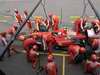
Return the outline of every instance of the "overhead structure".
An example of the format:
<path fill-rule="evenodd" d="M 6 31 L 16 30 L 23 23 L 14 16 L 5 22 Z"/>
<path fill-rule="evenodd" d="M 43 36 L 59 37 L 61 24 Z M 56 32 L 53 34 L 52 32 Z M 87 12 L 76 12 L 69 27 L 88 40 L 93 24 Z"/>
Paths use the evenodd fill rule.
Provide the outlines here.
<path fill-rule="evenodd" d="M 87 16 L 86 9 L 87 11 L 87 0 L 83 0 L 83 8 L 84 6 L 81 17 L 84 18 L 82 17 Z"/>
<path fill-rule="evenodd" d="M 44 0 L 44 4 L 42 1 L 41 4 L 43 8 L 44 13 L 46 18 L 48 19 L 48 17 L 47 12 L 45 7 L 46 1 L 47 0 Z"/>
<path fill-rule="evenodd" d="M 92 9 L 99 21 L 100 21 L 100 15 L 93 4 L 91 0 L 88 0 L 88 2 L 90 5 Z"/>

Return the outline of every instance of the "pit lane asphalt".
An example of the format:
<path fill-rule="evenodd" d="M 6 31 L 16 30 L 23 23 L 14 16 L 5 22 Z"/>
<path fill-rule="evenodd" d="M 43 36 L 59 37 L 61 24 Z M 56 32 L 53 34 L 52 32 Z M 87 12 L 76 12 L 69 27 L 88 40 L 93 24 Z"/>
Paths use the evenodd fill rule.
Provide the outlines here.
<path fill-rule="evenodd" d="M 25 54 L 20 53 L 18 54 L 17 54 L 11 57 L 7 58 L 5 58 L 3 62 L 0 62 L 0 69 L 1 69 L 8 75 L 37 75 L 37 70 L 34 70 L 33 72 L 32 68 L 31 63 L 29 63 L 26 61 Z M 66 57 L 62 55 L 55 55 L 54 58 L 55 56 L 55 61 L 58 67 L 58 75 L 84 75 L 84 72 L 82 66 L 78 65 L 74 65 L 68 64 L 68 61 Z M 41 54 L 39 59 L 40 59 L 40 65 L 42 66 L 46 64 L 47 60 L 47 55 L 43 54 L 45 55 Z M 45 75 L 43 71 L 38 75 Z M 37 68 L 39 65 L 39 64 L 37 64 Z"/>

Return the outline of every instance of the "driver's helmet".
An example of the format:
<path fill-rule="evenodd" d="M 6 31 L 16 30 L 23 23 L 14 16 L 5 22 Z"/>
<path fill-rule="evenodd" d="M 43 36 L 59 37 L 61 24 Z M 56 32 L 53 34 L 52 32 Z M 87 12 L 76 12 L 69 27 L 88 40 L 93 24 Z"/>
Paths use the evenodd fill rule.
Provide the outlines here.
<path fill-rule="evenodd" d="M 92 24 L 90 22 L 86 22 L 84 28 L 87 29 L 91 29 L 92 28 Z"/>

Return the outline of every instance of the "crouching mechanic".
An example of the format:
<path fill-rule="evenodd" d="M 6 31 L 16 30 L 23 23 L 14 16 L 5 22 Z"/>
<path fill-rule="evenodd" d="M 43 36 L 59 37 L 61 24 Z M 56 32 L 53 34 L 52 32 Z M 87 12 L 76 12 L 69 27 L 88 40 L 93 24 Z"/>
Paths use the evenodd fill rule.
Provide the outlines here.
<path fill-rule="evenodd" d="M 87 25 L 86 27 L 87 31 L 86 29 L 87 35 L 87 36 L 90 40 L 93 50 L 97 50 L 99 51 L 97 52 L 100 52 L 100 50 L 98 50 L 100 48 L 100 31 L 98 29 L 94 29 L 90 24 L 89 26 Z M 88 26 L 89 29 L 87 29 Z M 98 24 L 97 23 L 97 25 L 98 25 Z"/>
<path fill-rule="evenodd" d="M 23 41 L 23 46 L 26 51 L 27 55 L 26 53 L 27 60 L 30 61 L 28 58 L 29 58 L 29 54 L 30 50 L 34 44 L 35 45 L 36 45 L 36 41 L 33 37 L 31 38 L 27 38 L 27 39 Z"/>
<path fill-rule="evenodd" d="M 32 66 L 33 70 L 36 66 L 38 58 L 39 53 L 37 52 L 38 48 L 37 45 L 33 45 L 31 49 L 29 50 L 29 54 L 27 55 L 29 55 L 28 59 L 30 60 L 32 64 Z"/>
<path fill-rule="evenodd" d="M 68 49 L 68 54 L 70 55 L 69 58 L 69 62 L 72 63 L 81 63 L 82 62 L 84 58 L 84 54 L 86 51 L 87 50 L 83 47 L 78 46 L 80 45 L 70 45 Z"/>
<path fill-rule="evenodd" d="M 54 46 L 56 45 L 56 41 L 54 37 L 51 35 L 46 36 L 48 37 L 46 41 L 48 48 L 48 53 L 50 53 L 51 54 Z"/>
<path fill-rule="evenodd" d="M 48 61 L 44 69 L 45 69 L 46 75 L 57 75 L 57 65 L 55 64 L 53 55 L 48 55 L 48 59 L 47 57 Z"/>

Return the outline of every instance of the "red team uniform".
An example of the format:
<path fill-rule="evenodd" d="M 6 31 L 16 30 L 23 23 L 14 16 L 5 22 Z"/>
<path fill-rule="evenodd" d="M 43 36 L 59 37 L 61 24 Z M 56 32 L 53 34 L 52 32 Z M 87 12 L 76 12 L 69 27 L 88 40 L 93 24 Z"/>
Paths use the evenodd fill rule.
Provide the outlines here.
<path fill-rule="evenodd" d="M 74 29 L 78 35 L 82 30 L 82 29 L 84 26 L 86 22 L 84 19 L 79 18 L 75 20 L 74 24 L 74 26 L 75 24 Z"/>
<path fill-rule="evenodd" d="M 18 11 L 18 10 L 15 9 L 15 16 L 16 22 L 21 24 L 22 22 L 22 18 Z"/>
<path fill-rule="evenodd" d="M 32 63 L 32 67 L 35 68 L 37 63 L 38 55 L 37 49 L 38 49 L 37 45 L 33 45 L 33 46 L 29 51 L 29 58 L 28 58 Z"/>
<path fill-rule="evenodd" d="M 32 46 L 36 44 L 36 40 L 32 38 L 29 38 L 25 40 L 24 39 L 23 46 L 27 53 L 27 60 L 29 58 L 29 54 L 31 47 Z M 29 61 L 30 61 L 30 60 L 29 59 Z"/>
<path fill-rule="evenodd" d="M 100 64 L 97 60 L 97 56 L 94 54 L 92 54 L 90 60 L 87 61 L 85 65 L 85 72 L 90 73 L 94 75 L 95 72 L 97 68 L 100 68 Z"/>
<path fill-rule="evenodd" d="M 48 58 L 48 62 L 45 67 L 46 75 L 57 75 L 57 66 L 53 60 L 55 58 L 51 55 L 49 55 Z"/>
<path fill-rule="evenodd" d="M 59 26 L 59 17 L 50 13 L 49 16 L 49 30 L 51 27 L 53 31 L 55 31 L 59 29 L 58 24 Z"/>
<path fill-rule="evenodd" d="M 29 19 L 27 22 L 28 23 L 26 23 L 29 30 L 32 30 L 32 23 Z M 28 14 L 28 13 L 25 9 L 24 14 L 25 20 L 27 18 Z"/>

